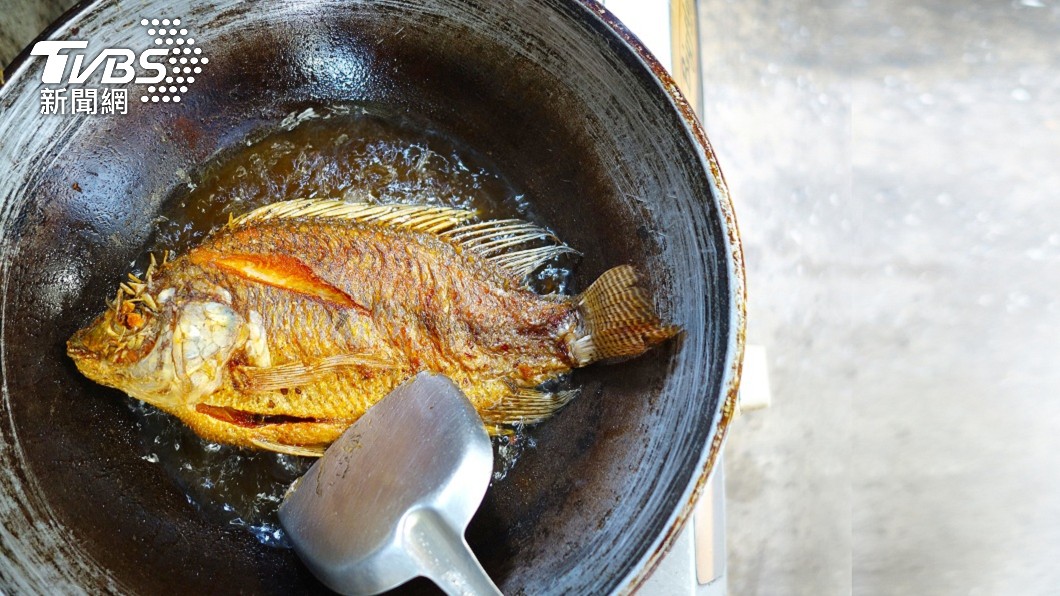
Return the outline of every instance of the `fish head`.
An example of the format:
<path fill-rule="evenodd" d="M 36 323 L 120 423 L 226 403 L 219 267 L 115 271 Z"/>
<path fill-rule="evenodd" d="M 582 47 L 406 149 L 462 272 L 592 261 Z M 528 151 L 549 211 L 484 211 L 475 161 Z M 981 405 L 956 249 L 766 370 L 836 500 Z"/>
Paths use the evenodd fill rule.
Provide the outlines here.
<path fill-rule="evenodd" d="M 172 288 L 157 293 L 158 298 L 137 302 L 123 298 L 121 293 L 91 324 L 75 333 L 67 343 L 67 351 L 81 373 L 95 382 L 121 390 L 133 397 L 174 413 L 186 409 L 220 385 L 224 366 L 244 334 L 242 321 L 228 305 L 213 301 L 175 295 Z"/>
<path fill-rule="evenodd" d="M 118 297 L 90 324 L 76 332 L 67 342 L 67 353 L 72 358 L 80 372 L 95 382 L 122 390 L 137 397 L 157 393 L 157 388 L 146 386 L 156 384 L 166 376 L 165 358 L 160 357 L 172 345 L 172 330 L 173 308 L 162 308 L 152 299 L 152 309 L 142 300 L 136 300 L 119 290 Z"/>

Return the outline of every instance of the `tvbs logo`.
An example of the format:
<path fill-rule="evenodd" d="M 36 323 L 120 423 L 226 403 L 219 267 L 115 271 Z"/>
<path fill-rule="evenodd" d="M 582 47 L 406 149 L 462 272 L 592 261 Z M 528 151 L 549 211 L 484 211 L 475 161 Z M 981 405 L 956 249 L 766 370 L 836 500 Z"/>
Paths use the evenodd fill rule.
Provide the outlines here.
<path fill-rule="evenodd" d="M 63 52 L 71 50 L 85 50 L 88 46 L 88 41 L 41 41 L 36 43 L 31 51 L 32 56 L 48 56 L 40 82 L 47 84 L 60 84 L 65 81 L 71 84 L 82 84 L 103 65 L 100 83 L 107 84 L 122 84 L 134 81 L 139 84 L 157 83 L 163 81 L 167 73 L 164 58 L 170 54 L 169 48 L 153 48 L 142 51 L 138 59 L 133 51 L 125 48 L 110 48 L 102 50 L 88 65 L 84 66 L 85 55 L 80 53 L 74 54 L 72 69 L 68 69 L 68 60 L 71 56 Z M 141 69 L 155 73 L 137 76 L 134 66 L 138 62 Z"/>
<path fill-rule="evenodd" d="M 181 28 L 181 19 L 142 19 L 139 24 L 147 29 L 149 47 L 137 53 L 127 48 L 104 48 L 90 59 L 87 52 L 89 41 L 79 40 L 36 42 L 30 55 L 46 57 L 40 81 L 45 85 L 68 85 L 61 88 L 41 88 L 41 113 L 67 113 L 68 104 L 70 113 L 127 113 L 127 103 L 130 84 L 148 85 L 140 96 L 141 103 L 178 102 L 209 61 L 186 28 Z M 102 88 L 87 85 L 91 82 L 122 87 Z"/>

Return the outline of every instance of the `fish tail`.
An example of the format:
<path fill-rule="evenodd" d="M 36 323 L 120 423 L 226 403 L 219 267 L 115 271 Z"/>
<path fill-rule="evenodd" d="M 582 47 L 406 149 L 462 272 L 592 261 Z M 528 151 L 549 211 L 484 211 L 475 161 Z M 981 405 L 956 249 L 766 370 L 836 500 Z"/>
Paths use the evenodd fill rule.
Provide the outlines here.
<path fill-rule="evenodd" d="M 581 294 L 575 298 L 574 302 L 581 316 L 581 331 L 570 345 L 571 356 L 577 366 L 584 366 L 599 361 L 634 357 L 677 334 L 681 328 L 675 325 L 662 323 L 645 292 L 638 284 L 638 277 L 634 268 L 629 265 L 622 265 L 606 271 Z"/>

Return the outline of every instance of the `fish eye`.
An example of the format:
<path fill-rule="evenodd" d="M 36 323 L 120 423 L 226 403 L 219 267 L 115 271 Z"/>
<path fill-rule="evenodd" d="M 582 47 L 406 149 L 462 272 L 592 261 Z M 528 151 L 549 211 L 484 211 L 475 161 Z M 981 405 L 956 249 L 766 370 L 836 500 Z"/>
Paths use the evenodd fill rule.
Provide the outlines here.
<path fill-rule="evenodd" d="M 134 331 L 142 328 L 147 318 L 137 311 L 133 310 L 134 311 L 119 313 L 116 318 L 118 322 L 124 327 L 129 330 Z"/>
<path fill-rule="evenodd" d="M 124 301 L 111 311 L 112 315 L 110 326 L 112 330 L 111 335 L 117 334 L 118 337 L 125 337 L 130 335 L 139 333 L 150 321 L 153 314 L 151 310 L 129 301 Z"/>

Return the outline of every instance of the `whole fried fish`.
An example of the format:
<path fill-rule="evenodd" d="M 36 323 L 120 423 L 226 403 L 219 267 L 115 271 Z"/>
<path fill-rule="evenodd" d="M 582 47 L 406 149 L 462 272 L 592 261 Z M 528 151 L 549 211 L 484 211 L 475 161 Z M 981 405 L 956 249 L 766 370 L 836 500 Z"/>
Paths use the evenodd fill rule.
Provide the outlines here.
<path fill-rule="evenodd" d="M 537 295 L 528 289 L 523 280 L 545 261 L 570 250 L 540 227 L 513 219 L 472 223 L 473 212 L 439 207 L 354 203 L 326 200 L 299 200 L 271 204 L 231 221 L 185 255 L 150 266 L 144 279 L 131 275 L 102 315 L 67 341 L 68 353 L 85 376 L 171 413 L 207 440 L 300 455 L 318 455 L 376 401 L 417 372 L 427 370 L 447 374 L 467 394 L 492 432 L 502 432 L 512 424 L 540 422 L 570 400 L 572 392 L 549 393 L 538 386 L 564 372 L 602 360 L 635 356 L 674 335 L 679 328 L 661 323 L 628 265 L 608 270 L 580 296 Z"/>

